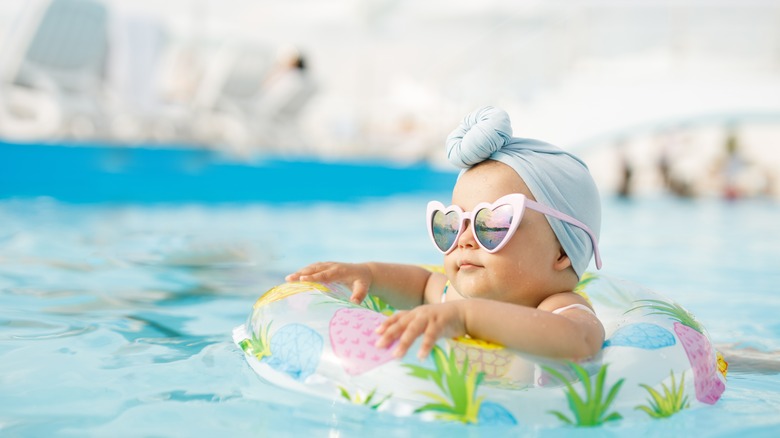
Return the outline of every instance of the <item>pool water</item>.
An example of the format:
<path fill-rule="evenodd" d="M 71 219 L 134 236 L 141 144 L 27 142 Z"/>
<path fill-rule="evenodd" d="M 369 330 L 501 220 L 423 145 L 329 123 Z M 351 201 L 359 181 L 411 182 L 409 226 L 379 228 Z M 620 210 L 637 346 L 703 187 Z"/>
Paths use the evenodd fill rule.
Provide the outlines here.
<path fill-rule="evenodd" d="M 371 436 L 380 431 L 383 436 L 571 435 L 571 429 L 527 426 L 485 428 L 399 418 L 336 402 L 311 399 L 267 384 L 255 376 L 230 338 L 232 328 L 245 321 L 256 298 L 297 267 L 318 260 L 371 260 L 440 264 L 440 257 L 430 244 L 422 222 L 427 196 L 399 196 L 356 202 L 197 204 L 67 204 L 48 199 L 0 200 L 0 436 L 205 436 L 228 433 L 232 436 Z M 697 315 L 731 362 L 726 393 L 716 406 L 685 411 L 667 420 L 620 422 L 585 431 L 591 435 L 716 436 L 775 436 L 780 429 L 780 297 L 776 290 L 780 282 L 780 205 L 769 201 L 680 200 L 663 197 L 628 201 L 605 199 L 601 246 L 605 273 L 641 283 L 672 297 Z"/>

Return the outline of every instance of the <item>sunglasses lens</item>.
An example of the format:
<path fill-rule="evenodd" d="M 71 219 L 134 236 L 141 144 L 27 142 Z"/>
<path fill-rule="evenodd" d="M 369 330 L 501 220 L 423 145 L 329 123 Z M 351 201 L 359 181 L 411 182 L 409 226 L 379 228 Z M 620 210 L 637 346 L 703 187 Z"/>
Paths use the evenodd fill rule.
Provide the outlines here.
<path fill-rule="evenodd" d="M 492 210 L 487 208 L 479 210 L 475 216 L 475 236 L 484 247 L 489 250 L 495 250 L 507 236 L 513 217 L 513 207 L 510 205 L 502 205 Z"/>
<path fill-rule="evenodd" d="M 454 211 L 445 214 L 443 211 L 435 211 L 431 218 L 431 222 L 434 240 L 437 247 L 443 252 L 448 251 L 454 244 L 459 231 L 460 221 L 459 215 Z"/>

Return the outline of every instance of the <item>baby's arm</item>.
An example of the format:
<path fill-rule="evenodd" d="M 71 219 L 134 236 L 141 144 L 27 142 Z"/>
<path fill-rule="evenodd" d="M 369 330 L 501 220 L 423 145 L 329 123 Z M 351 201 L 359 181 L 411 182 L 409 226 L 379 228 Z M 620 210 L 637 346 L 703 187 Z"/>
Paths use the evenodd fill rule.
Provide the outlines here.
<path fill-rule="evenodd" d="M 429 271 L 421 267 L 413 265 L 381 263 L 372 262 L 366 263 L 355 263 L 322 262 L 309 265 L 286 277 L 287 281 L 341 282 L 347 284 L 352 290 L 351 301 L 359 304 L 365 298 L 368 293 L 379 297 L 397 309 L 406 309 L 415 307 L 425 302 L 433 295 L 440 294 L 445 282 L 444 276 L 440 274 L 433 274 Z"/>
<path fill-rule="evenodd" d="M 396 356 L 403 356 L 417 337 L 422 337 L 419 355 L 422 359 L 428 355 L 438 338 L 463 336 L 467 334 L 473 338 L 494 342 L 529 354 L 551 358 L 577 360 L 591 357 L 599 351 L 604 339 L 604 328 L 595 315 L 585 310 L 575 308 L 555 315 L 550 311 L 569 304 L 586 304 L 582 298 L 572 293 L 555 294 L 543 302 L 538 309 L 491 300 L 479 299 L 466 299 L 419 307 L 407 312 L 398 312 L 386 320 L 377 331 L 381 334 L 377 347 L 387 347 L 397 341 L 394 351 Z"/>
<path fill-rule="evenodd" d="M 553 310 L 572 304 L 581 304 L 590 307 L 584 299 L 578 295 L 568 292 L 553 295 L 541 303 L 538 308 L 533 308 L 490 300 L 467 300 L 468 306 L 465 317 L 467 333 L 472 337 L 491 341 L 533 355 L 556 359 L 581 360 L 591 357 L 599 352 L 603 344 L 605 334 L 603 325 L 594 313 L 580 308 L 572 308 L 557 314 L 552 313 Z"/>

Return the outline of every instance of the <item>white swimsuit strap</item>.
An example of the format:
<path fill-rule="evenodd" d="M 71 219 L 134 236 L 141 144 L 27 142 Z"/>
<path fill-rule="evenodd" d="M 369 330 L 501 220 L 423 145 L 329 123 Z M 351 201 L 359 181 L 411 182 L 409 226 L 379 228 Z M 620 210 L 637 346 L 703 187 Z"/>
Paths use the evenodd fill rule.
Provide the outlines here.
<path fill-rule="evenodd" d="M 445 303 L 446 301 L 446 295 L 451 282 L 447 281 L 445 285 L 444 289 L 442 293 L 441 299 L 441 303 Z"/>
<path fill-rule="evenodd" d="M 587 311 L 594 315 L 595 315 L 595 313 L 592 309 L 585 305 L 577 303 L 569 305 L 559 308 L 558 308 L 552 311 L 553 314 L 559 314 L 568 310 L 575 309 L 579 309 Z"/>

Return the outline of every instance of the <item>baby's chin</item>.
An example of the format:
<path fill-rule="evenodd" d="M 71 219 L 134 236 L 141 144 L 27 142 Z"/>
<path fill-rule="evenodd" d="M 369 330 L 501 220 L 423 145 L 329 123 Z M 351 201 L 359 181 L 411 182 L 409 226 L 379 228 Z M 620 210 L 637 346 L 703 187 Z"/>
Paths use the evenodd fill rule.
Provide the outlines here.
<path fill-rule="evenodd" d="M 463 279 L 453 284 L 460 295 L 464 298 L 472 298 L 493 299 L 493 293 L 483 284 L 475 279 Z"/>

